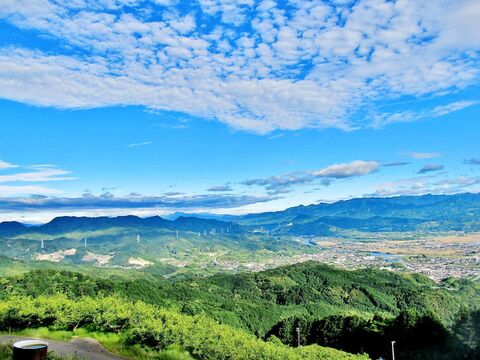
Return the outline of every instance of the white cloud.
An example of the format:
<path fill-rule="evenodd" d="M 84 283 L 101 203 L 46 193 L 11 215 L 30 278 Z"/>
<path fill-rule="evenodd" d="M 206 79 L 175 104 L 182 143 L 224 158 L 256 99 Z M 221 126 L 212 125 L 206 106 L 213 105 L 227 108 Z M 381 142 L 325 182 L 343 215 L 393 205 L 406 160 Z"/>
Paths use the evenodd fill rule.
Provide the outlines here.
<path fill-rule="evenodd" d="M 313 175 L 317 177 L 338 178 L 345 178 L 357 176 L 366 175 L 378 170 L 380 164 L 376 161 L 368 161 L 358 160 L 350 163 L 344 164 L 334 164 L 327 167 L 323 169 L 313 172 Z"/>
<path fill-rule="evenodd" d="M 18 165 L 12 164 L 8 162 L 0 160 L 0 170 L 7 169 L 15 168 L 19 166 Z"/>
<path fill-rule="evenodd" d="M 334 128 L 349 130 L 367 126 L 379 127 L 395 122 L 441 116 L 476 104 L 472 101 L 461 101 L 422 111 L 384 114 L 374 112 L 373 120 L 358 117 L 356 113 L 371 104 L 407 96 L 418 98 L 444 96 L 478 82 L 480 75 L 479 43 L 480 23 L 476 20 L 480 7 L 474 0 L 420 2 L 416 1 L 359 0 L 353 7 L 344 2 L 310 1 L 291 1 L 289 11 L 275 1 L 231 0 L 202 0 L 191 2 L 192 13 L 186 15 L 176 8 L 176 2 L 160 0 L 141 2 L 133 0 L 74 1 L 24 0 L 3 0 L 0 4 L 0 18 L 22 29 L 33 30 L 65 44 L 45 51 L 11 47 L 0 48 L 0 97 L 37 105 L 67 108 L 84 108 L 115 105 L 141 105 L 154 109 L 183 112 L 209 119 L 216 119 L 237 128 L 263 133 L 277 129 Z"/>

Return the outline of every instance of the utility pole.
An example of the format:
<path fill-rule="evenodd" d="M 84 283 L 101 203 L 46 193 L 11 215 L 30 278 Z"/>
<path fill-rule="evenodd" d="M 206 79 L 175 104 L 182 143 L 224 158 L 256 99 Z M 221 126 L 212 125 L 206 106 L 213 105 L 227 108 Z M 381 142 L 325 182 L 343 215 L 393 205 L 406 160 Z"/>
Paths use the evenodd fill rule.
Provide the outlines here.
<path fill-rule="evenodd" d="M 300 347 L 300 329 L 301 331 L 300 327 L 298 327 L 296 328 L 297 336 L 297 347 Z"/>
<path fill-rule="evenodd" d="M 395 360 L 394 343 L 395 345 L 396 341 L 391 341 L 392 353 L 392 360 Z"/>

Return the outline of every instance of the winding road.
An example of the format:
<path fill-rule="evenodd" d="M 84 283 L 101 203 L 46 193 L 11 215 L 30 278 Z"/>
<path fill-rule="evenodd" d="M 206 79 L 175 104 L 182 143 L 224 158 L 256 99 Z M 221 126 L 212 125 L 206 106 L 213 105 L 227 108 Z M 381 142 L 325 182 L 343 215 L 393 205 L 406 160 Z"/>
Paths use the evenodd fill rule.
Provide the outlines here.
<path fill-rule="evenodd" d="M 60 355 L 76 355 L 79 359 L 92 360 L 126 360 L 127 358 L 112 354 L 107 350 L 97 341 L 91 338 L 75 338 L 67 342 L 45 339 L 43 339 L 49 343 L 48 350 Z M 7 335 L 9 336 L 0 336 L 0 344 L 11 344 L 18 341 L 25 340 L 33 340 L 34 338 Z"/>

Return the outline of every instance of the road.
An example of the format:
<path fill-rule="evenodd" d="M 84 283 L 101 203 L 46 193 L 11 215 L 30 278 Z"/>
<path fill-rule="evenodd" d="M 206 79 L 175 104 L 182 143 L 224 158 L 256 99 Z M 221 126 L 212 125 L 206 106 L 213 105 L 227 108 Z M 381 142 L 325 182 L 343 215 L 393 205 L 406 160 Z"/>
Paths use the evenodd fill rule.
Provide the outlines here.
<path fill-rule="evenodd" d="M 48 350 L 60 355 L 76 355 L 79 359 L 92 360 L 125 360 L 127 359 L 116 355 L 109 352 L 97 341 L 91 338 L 76 338 L 67 342 L 45 339 L 49 344 Z M 0 336 L 0 344 L 10 344 L 18 341 L 35 339 L 31 338 L 18 336 Z"/>

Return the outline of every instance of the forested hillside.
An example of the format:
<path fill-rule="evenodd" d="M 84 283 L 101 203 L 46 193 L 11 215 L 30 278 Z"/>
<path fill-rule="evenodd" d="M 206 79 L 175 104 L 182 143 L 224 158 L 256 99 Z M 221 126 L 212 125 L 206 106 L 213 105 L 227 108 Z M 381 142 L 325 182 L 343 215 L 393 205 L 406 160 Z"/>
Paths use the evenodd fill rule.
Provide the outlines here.
<path fill-rule="evenodd" d="M 479 353 L 474 340 L 479 335 L 476 326 L 480 296 L 480 288 L 470 281 L 449 279 L 437 284 L 420 275 L 401 275 L 385 271 L 371 270 L 344 271 L 316 263 L 305 263 L 262 272 L 187 278 L 183 280 L 168 280 L 149 277 L 130 279 L 122 277 L 97 278 L 76 273 L 47 270 L 33 271 L 20 276 L 1 278 L 0 283 L 3 302 L 10 304 L 3 314 L 3 327 L 16 326 L 58 326 L 58 320 L 41 320 L 35 313 L 22 320 L 23 312 L 9 308 L 21 299 L 28 304 L 32 302 L 28 297 L 55 297 L 62 293 L 61 302 L 90 303 L 106 298 L 110 301 L 140 302 L 171 310 L 168 314 L 182 314 L 185 324 L 199 317 L 223 324 L 234 333 L 244 334 L 260 347 L 254 337 L 293 346 L 297 345 L 296 327 L 301 327 L 301 344 L 319 344 L 358 353 L 366 352 L 373 356 L 384 355 L 391 340 L 396 338 L 399 348 L 404 350 L 403 360 L 410 351 L 410 359 L 415 358 L 415 352 L 434 355 L 433 348 L 442 349 L 442 353 L 463 353 L 473 355 Z M 154 336 L 167 336 L 149 329 L 135 332 L 134 341 L 154 347 L 161 346 Z M 93 321 L 95 330 L 109 330 L 95 323 L 94 311 L 82 310 L 86 320 L 80 319 L 76 326 L 89 326 Z M 130 323 L 127 314 L 121 312 L 121 306 L 114 307 L 126 317 L 107 327 L 111 330 L 125 331 Z M 428 331 L 431 337 L 427 343 L 411 343 L 409 335 Z M 189 341 L 179 341 L 194 353 Z M 8 320 L 12 311 L 18 319 Z M 193 325 L 185 325 L 185 332 Z M 170 339 L 165 344 L 178 341 Z"/>

